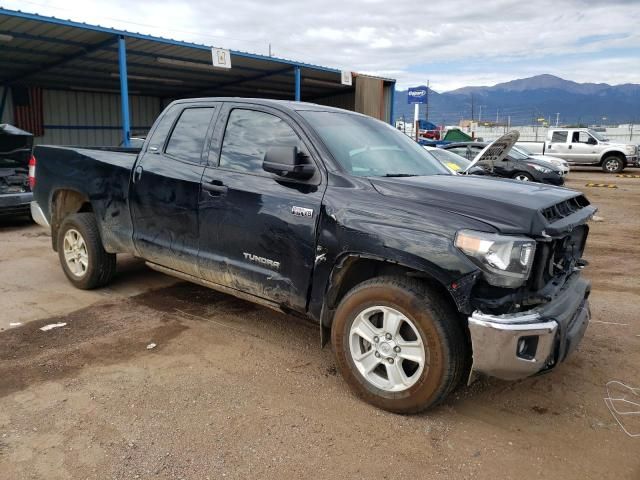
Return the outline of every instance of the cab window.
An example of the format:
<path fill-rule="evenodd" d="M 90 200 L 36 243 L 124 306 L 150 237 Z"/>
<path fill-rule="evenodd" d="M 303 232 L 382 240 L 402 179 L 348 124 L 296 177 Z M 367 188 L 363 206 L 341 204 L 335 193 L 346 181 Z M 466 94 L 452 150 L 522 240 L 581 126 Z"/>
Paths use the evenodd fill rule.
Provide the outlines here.
<path fill-rule="evenodd" d="M 247 173 L 267 175 L 262 166 L 265 154 L 269 148 L 277 146 L 297 146 L 299 151 L 306 154 L 307 151 L 301 140 L 290 126 L 283 119 L 268 113 L 244 109 L 233 109 L 229 116 L 223 141 L 220 159 L 220 167 Z"/>
<path fill-rule="evenodd" d="M 567 131 L 554 131 L 552 135 L 551 143 L 566 143 L 567 138 L 568 134 Z"/>
<path fill-rule="evenodd" d="M 572 143 L 583 143 L 585 144 L 596 143 L 594 139 L 586 132 L 582 131 L 578 132 L 574 132 L 572 138 Z"/>
<path fill-rule="evenodd" d="M 174 128 L 166 147 L 165 153 L 170 156 L 177 159 L 193 163 L 200 163 L 206 135 L 213 113 L 214 108 L 208 107 L 206 108 L 188 108 L 183 111 Z"/>

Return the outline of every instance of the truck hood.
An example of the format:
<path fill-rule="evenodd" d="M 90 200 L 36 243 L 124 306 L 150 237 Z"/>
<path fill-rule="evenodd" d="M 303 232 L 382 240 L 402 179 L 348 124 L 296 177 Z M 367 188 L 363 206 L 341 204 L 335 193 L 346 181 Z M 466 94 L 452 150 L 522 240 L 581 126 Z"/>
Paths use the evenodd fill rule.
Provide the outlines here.
<path fill-rule="evenodd" d="M 393 178 L 370 178 L 372 185 L 380 194 L 398 199 L 411 204 L 448 211 L 484 222 L 503 233 L 514 234 L 527 234 L 535 236 L 557 235 L 585 222 L 597 211 L 579 191 L 540 184 L 499 179 L 487 179 L 480 176 L 438 175 L 428 176 Z"/>

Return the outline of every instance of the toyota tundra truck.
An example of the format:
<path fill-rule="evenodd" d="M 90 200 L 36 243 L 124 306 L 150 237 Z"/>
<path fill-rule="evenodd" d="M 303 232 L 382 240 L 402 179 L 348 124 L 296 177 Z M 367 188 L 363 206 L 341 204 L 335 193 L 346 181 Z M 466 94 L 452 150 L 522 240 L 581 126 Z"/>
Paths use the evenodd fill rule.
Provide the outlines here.
<path fill-rule="evenodd" d="M 628 166 L 640 166 L 638 146 L 633 144 L 613 143 L 599 133 L 589 128 L 557 128 L 548 130 L 546 141 L 542 143 L 530 142 L 522 142 L 521 145 L 532 152 L 546 156 L 558 157 L 565 160 L 571 164 L 591 166 L 600 166 L 605 173 L 620 173 Z"/>
<path fill-rule="evenodd" d="M 418 144 L 385 123 L 360 114 L 308 103 L 253 99 L 209 98 L 174 101 L 157 119 L 141 149 L 38 146 L 35 152 L 33 213 L 37 221 L 51 229 L 52 246 L 70 283 L 83 290 L 106 286 L 115 276 L 117 254 L 127 253 L 143 259 L 152 269 L 290 314 L 318 322 L 322 344 L 332 342 L 338 368 L 353 391 L 371 404 L 393 412 L 408 413 L 421 411 L 444 400 L 458 384 L 480 374 L 511 380 L 544 373 L 559 365 L 577 347 L 589 323 L 590 284 L 580 273 L 587 263 L 582 257 L 594 208 L 580 192 L 558 187 L 452 174 Z M 518 138 L 515 131 L 486 147 L 485 155 L 498 162 Z"/>

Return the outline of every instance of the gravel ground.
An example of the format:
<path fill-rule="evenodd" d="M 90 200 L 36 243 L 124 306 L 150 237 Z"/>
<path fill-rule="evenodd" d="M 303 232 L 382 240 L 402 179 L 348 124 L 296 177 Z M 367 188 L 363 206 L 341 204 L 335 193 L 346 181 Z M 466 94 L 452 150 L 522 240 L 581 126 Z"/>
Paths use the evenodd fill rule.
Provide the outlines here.
<path fill-rule="evenodd" d="M 320 349 L 316 326 L 197 286 L 173 281 L 128 258 L 119 263 L 120 274 L 111 288 L 95 292 L 79 292 L 66 283 L 48 239 L 36 225 L 15 222 L 0 225 L 0 479 L 92 479 L 401 478 L 494 479 L 499 478 L 640 479 L 640 438 L 627 437 L 605 407 L 606 382 L 616 379 L 640 388 L 640 246 L 640 179 L 622 178 L 586 171 L 571 172 L 569 186 L 582 189 L 600 210 L 601 221 L 592 223 L 586 258 L 591 262 L 585 274 L 593 281 L 592 308 L 594 321 L 577 353 L 548 375 L 516 382 L 485 379 L 458 390 L 444 405 L 420 415 L 400 416 L 380 411 L 354 398 L 336 371 L 330 348 Z M 584 187 L 588 182 L 617 183 L 618 189 Z M 39 327 L 55 323 L 67 325 L 44 332 Z M 626 425 L 640 433 L 640 421 Z"/>

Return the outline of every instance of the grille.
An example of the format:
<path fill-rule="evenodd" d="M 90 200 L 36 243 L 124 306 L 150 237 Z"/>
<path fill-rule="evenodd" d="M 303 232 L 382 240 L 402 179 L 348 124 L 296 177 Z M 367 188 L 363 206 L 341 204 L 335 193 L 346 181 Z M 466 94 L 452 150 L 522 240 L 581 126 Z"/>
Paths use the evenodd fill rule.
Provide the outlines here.
<path fill-rule="evenodd" d="M 573 213 L 589 205 L 589 201 L 582 195 L 564 201 L 542 210 L 542 214 L 549 223 L 552 223 Z"/>
<path fill-rule="evenodd" d="M 530 285 L 533 290 L 539 290 L 551 280 L 567 272 L 572 271 L 577 261 L 581 258 L 584 251 L 588 230 L 587 225 L 581 225 L 565 236 L 548 242 L 538 242 L 531 276 L 530 277 Z"/>

